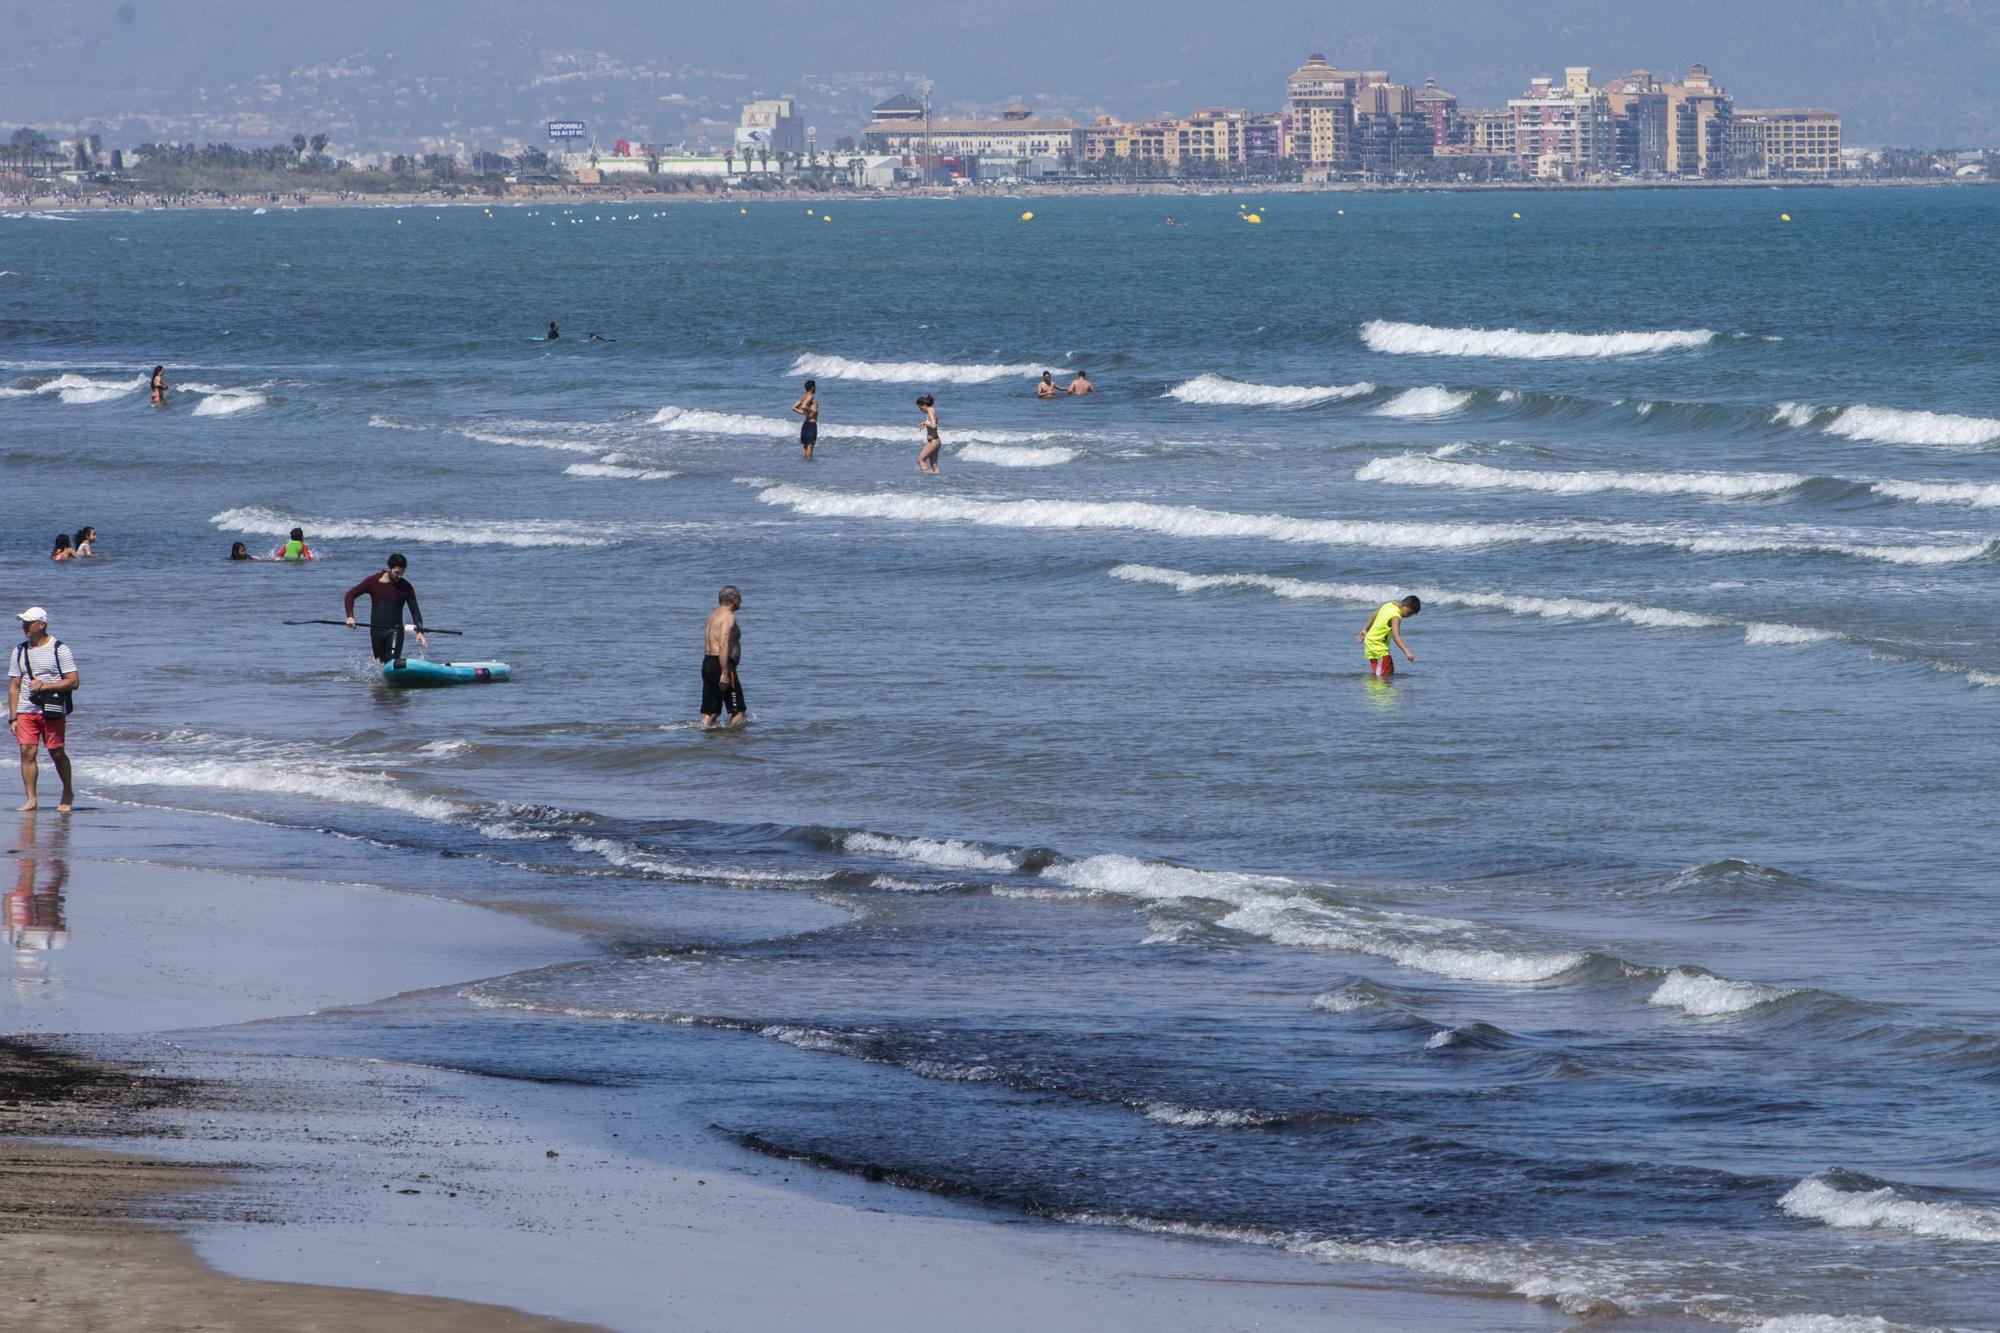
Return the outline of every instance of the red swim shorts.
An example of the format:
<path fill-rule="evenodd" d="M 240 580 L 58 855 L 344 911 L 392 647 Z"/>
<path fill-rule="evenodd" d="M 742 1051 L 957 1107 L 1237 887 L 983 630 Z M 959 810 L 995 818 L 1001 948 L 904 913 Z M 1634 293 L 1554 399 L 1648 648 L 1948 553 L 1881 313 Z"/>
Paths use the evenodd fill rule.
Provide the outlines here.
<path fill-rule="evenodd" d="M 1369 670 L 1374 676 L 1385 677 L 1392 675 L 1394 670 L 1392 657 L 1384 656 L 1385 657 L 1367 659 Z"/>
<path fill-rule="evenodd" d="M 65 745 L 66 715 L 49 715 L 25 712 L 16 713 L 14 728 L 16 739 L 21 746 L 32 747 L 39 742 L 51 751 L 62 750 Z"/>

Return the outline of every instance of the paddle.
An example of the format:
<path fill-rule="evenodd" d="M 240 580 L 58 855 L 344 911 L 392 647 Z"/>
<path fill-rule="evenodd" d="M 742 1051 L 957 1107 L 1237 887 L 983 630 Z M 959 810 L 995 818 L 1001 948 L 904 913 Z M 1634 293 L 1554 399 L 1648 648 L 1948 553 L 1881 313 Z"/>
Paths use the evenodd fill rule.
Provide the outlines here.
<path fill-rule="evenodd" d="M 281 622 L 288 626 L 317 625 L 330 625 L 346 627 L 348 623 L 343 620 L 327 619 L 308 619 L 304 620 L 288 620 Z M 423 627 L 423 632 L 428 635 L 463 636 L 464 631 L 431 627 Z M 403 629 L 416 631 L 417 626 L 405 623 Z"/>

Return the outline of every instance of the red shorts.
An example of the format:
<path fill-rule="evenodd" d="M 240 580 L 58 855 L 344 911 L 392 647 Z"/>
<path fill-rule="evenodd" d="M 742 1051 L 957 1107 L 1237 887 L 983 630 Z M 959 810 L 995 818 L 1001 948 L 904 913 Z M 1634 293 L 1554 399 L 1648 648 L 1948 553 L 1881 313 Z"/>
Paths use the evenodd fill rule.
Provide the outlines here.
<path fill-rule="evenodd" d="M 1367 659 L 1369 669 L 1372 675 L 1380 677 L 1387 677 L 1394 673 L 1393 660 L 1389 655 L 1384 657 Z"/>
<path fill-rule="evenodd" d="M 33 747 L 39 742 L 52 752 L 65 748 L 66 715 L 48 715 L 23 711 L 16 714 L 14 725 L 15 736 L 20 746 Z"/>

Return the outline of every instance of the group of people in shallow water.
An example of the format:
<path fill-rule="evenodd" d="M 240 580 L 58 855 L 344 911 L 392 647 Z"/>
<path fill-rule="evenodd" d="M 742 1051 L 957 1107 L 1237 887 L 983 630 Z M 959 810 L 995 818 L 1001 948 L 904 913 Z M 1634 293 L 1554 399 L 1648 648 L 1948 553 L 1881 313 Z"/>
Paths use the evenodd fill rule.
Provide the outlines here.
<path fill-rule="evenodd" d="M 941 450 L 940 423 L 933 394 L 925 393 L 914 400 L 921 414 L 924 439 L 916 462 L 920 473 L 939 474 Z M 802 418 L 799 438 L 803 461 L 812 461 L 818 438 L 820 406 L 815 379 L 808 379 L 790 411 Z M 1085 371 L 1079 370 L 1068 386 L 1055 385 L 1052 372 L 1044 370 L 1036 389 L 1036 397 L 1043 401 L 1061 396 L 1091 394 L 1095 388 Z"/>
<path fill-rule="evenodd" d="M 246 543 L 240 541 L 233 544 L 229 556 L 230 561 L 278 561 L 294 563 L 312 562 L 317 558 L 307 543 L 302 527 L 295 527 L 290 530 L 288 539 L 272 550 L 268 556 L 257 556 L 250 553 Z"/>
<path fill-rule="evenodd" d="M 76 530 L 75 534 L 60 533 L 55 536 L 50 558 L 58 562 L 84 558 L 91 558 L 97 555 L 94 546 L 98 531 L 92 526 L 85 525 Z"/>

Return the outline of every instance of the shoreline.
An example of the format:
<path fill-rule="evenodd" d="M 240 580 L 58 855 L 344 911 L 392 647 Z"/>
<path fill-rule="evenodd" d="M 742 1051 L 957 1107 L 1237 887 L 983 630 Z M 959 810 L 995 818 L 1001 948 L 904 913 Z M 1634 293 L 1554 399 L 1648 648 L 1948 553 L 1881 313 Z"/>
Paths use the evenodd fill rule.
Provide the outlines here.
<path fill-rule="evenodd" d="M 329 208 L 503 207 L 575 204 L 746 204 L 758 202 L 1003 199 L 1188 198 L 1316 194 L 1335 195 L 1468 194 L 1549 195 L 1733 190 L 1870 189 L 1972 189 L 2000 185 L 2000 181 L 1911 178 L 1879 179 L 1835 179 L 1622 181 L 1545 183 L 1522 181 L 1378 184 L 1358 182 L 1318 183 L 1265 181 L 1161 182 L 1129 181 L 1050 185 L 1025 182 L 1001 190 L 936 186 L 890 191 L 846 187 L 656 191 L 609 186 L 513 187 L 500 193 L 416 191 L 355 195 L 345 192 L 257 192 L 210 198 L 148 195 L 141 199 L 98 194 L 67 200 L 42 194 L 25 199 L 0 196 L 0 212 L 43 213 L 133 213 L 163 211 L 269 209 L 280 211 Z"/>
<path fill-rule="evenodd" d="M 68 948 L 38 957 L 43 972 L 0 992 L 0 1029 L 57 1032 L 0 1042 L 0 1177 L 26 1206 L 0 1213 L 0 1257 L 18 1257 L 45 1287 L 42 1328 L 115 1326 L 119 1309 L 186 1311 L 187 1327 L 234 1329 L 232 1310 L 344 1313 L 344 1327 L 446 1333 L 496 1327 L 530 1333 L 652 1328 L 662 1303 L 690 1326 L 777 1327 L 801 1322 L 856 1333 L 954 1311 L 956 1328 L 1014 1329 L 1026 1322 L 1140 1332 L 1163 1324 L 1217 1329 L 1358 1327 L 1415 1332 L 1448 1324 L 1529 1333 L 1565 1326 L 1566 1315 L 1489 1287 L 1420 1280 L 1397 1270 L 1326 1264 L 1273 1250 L 1044 1221 L 754 1154 L 697 1123 L 664 1123 L 637 1091 L 555 1086 L 365 1058 L 229 1051 L 228 1026 L 204 1025 L 207 1049 L 163 1037 L 128 1011 L 243 1024 L 309 1010 L 324 988 L 281 943 L 287 920 L 309 920 L 321 968 L 341 974 L 338 1022 L 421 1021 L 427 1007 L 467 1006 L 457 987 L 512 951 L 515 967 L 596 956 L 594 945 L 483 907 L 391 890 L 165 867 L 146 860 L 167 833 L 204 817 L 151 811 L 119 828 L 118 805 L 64 820 Z M 415 931 L 434 938 L 417 950 L 428 975 L 396 997 L 359 955 Z M 51 819 L 11 848 L 43 862 L 23 879 L 46 883 Z M 121 924 L 115 917 L 150 899 L 172 909 Z M 186 965 L 201 995 L 175 995 L 169 974 Z M 393 966 L 402 982 L 417 958 Z"/>

